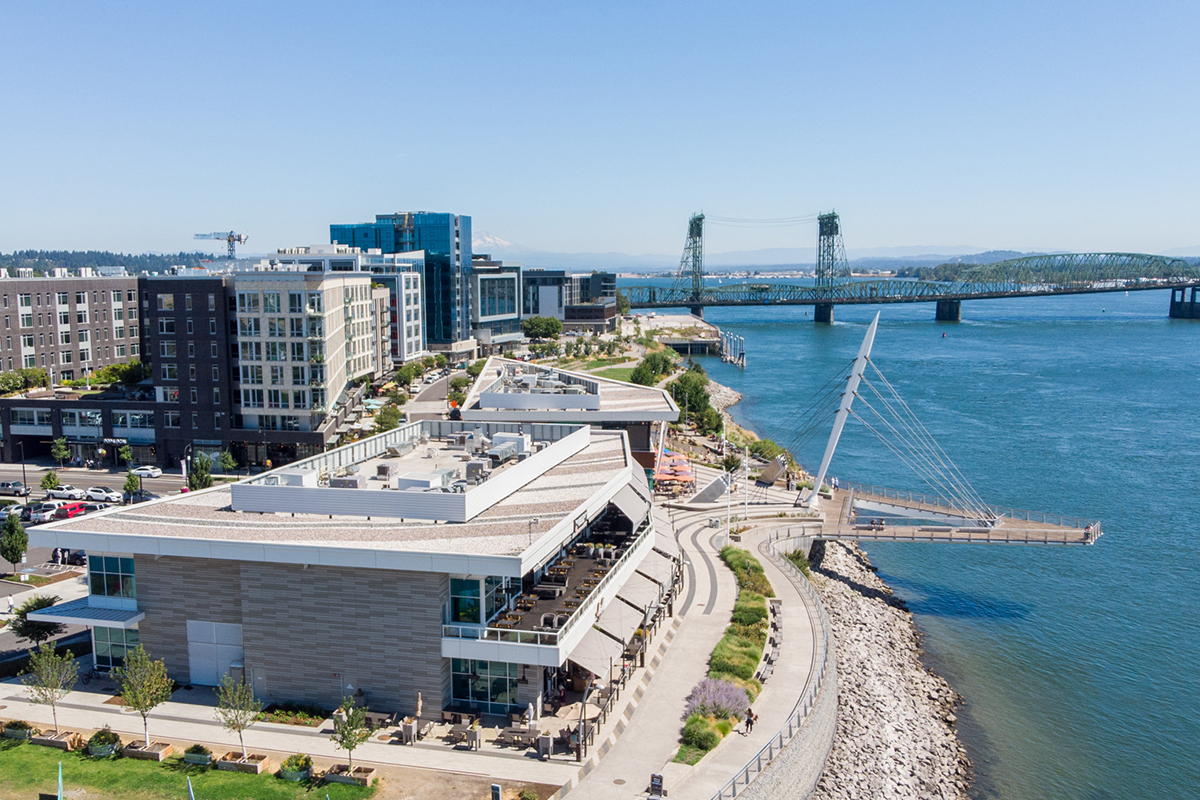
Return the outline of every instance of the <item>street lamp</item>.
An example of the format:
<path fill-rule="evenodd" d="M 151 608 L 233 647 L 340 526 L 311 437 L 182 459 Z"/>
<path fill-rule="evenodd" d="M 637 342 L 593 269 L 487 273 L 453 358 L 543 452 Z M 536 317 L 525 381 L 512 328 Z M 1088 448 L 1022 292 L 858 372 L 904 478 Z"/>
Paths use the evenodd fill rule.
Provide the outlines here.
<path fill-rule="evenodd" d="M 188 478 L 188 470 L 191 459 L 191 452 L 194 443 L 190 443 L 185 446 L 183 457 L 181 460 L 182 475 L 183 485 L 186 486 Z"/>
<path fill-rule="evenodd" d="M 20 447 L 21 451 L 22 479 L 22 483 L 28 490 L 28 483 L 26 473 L 26 465 L 23 445 L 23 441 L 19 441 L 15 443 Z"/>

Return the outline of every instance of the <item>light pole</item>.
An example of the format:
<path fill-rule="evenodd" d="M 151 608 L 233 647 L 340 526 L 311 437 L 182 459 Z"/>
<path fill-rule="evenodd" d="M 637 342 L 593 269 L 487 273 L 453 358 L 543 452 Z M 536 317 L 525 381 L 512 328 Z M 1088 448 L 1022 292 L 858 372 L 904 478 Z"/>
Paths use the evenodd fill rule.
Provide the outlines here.
<path fill-rule="evenodd" d="M 190 443 L 185 446 L 183 457 L 181 460 L 182 476 L 183 485 L 187 487 L 188 481 L 188 468 L 190 464 L 191 456 L 191 451 L 193 447 L 193 443 Z"/>
<path fill-rule="evenodd" d="M 21 451 L 22 479 L 22 483 L 28 490 L 28 485 L 26 473 L 26 465 L 23 445 L 23 441 L 19 441 L 15 443 L 20 447 Z"/>

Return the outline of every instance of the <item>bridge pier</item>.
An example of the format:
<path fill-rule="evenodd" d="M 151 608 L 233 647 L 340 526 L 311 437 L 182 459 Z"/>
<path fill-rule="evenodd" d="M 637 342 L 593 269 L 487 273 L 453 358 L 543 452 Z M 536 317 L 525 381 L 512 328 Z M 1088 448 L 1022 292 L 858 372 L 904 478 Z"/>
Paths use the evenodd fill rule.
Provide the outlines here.
<path fill-rule="evenodd" d="M 688 306 L 689 310 L 689 313 L 703 320 L 703 306 L 698 305 Z"/>
<path fill-rule="evenodd" d="M 834 320 L 834 305 L 831 303 L 816 303 L 814 309 L 814 321 L 818 323 L 832 323 Z"/>
<path fill-rule="evenodd" d="M 1169 317 L 1177 319 L 1200 319 L 1200 294 L 1197 286 L 1172 289 L 1169 313 Z"/>
<path fill-rule="evenodd" d="M 961 300 L 938 300 L 936 304 L 935 321 L 956 322 L 961 321 Z"/>

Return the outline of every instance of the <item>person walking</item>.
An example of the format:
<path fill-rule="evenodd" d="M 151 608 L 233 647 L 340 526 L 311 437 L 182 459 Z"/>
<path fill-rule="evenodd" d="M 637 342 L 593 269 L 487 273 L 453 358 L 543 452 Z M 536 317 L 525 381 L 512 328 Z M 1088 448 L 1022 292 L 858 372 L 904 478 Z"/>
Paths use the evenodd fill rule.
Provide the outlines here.
<path fill-rule="evenodd" d="M 10 616 L 14 614 L 14 602 L 11 594 L 7 596 L 7 609 Z"/>
<path fill-rule="evenodd" d="M 745 734 L 748 735 L 752 732 L 753 726 L 756 719 L 756 714 L 748 707 L 745 724 Z"/>

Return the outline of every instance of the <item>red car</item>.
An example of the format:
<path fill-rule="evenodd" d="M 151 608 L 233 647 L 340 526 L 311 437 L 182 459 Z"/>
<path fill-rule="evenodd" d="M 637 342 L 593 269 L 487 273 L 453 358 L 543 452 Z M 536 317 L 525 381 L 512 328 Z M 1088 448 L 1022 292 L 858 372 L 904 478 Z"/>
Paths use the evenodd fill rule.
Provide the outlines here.
<path fill-rule="evenodd" d="M 54 514 L 54 519 L 68 519 L 86 513 L 86 504 L 79 502 L 72 502 L 63 505 L 56 510 Z"/>

